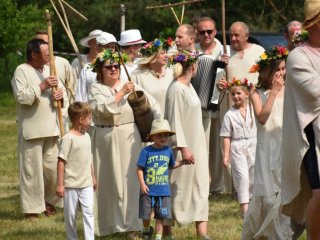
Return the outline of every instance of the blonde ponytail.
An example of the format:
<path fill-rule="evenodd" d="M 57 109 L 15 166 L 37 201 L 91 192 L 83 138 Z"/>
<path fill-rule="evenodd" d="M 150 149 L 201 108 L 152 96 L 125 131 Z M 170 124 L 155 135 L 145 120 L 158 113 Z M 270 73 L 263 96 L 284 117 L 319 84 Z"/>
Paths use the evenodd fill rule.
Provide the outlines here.
<path fill-rule="evenodd" d="M 178 62 L 174 64 L 174 68 L 173 69 L 174 73 L 172 74 L 174 74 L 174 78 L 177 78 L 181 76 L 183 72 L 183 67 L 181 63 L 179 62 Z"/>

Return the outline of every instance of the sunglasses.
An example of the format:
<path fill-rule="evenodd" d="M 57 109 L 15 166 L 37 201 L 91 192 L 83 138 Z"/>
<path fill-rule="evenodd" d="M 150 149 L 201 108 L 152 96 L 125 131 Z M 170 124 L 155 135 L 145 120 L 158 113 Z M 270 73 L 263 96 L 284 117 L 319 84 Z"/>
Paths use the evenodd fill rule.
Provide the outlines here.
<path fill-rule="evenodd" d="M 205 35 L 206 32 L 207 34 L 210 35 L 212 34 L 214 30 L 202 30 L 204 31 L 199 31 L 200 36 L 201 35 Z"/>
<path fill-rule="evenodd" d="M 103 66 L 104 68 L 108 70 L 112 70 L 114 68 L 116 70 L 118 70 L 120 67 L 120 65 L 116 64 L 118 65 L 107 65 Z"/>

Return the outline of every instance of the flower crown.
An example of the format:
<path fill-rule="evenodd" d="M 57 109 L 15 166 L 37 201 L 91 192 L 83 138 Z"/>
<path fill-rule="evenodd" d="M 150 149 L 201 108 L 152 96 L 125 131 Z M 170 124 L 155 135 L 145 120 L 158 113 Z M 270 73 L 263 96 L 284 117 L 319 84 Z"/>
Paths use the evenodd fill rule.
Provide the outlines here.
<path fill-rule="evenodd" d="M 170 36 L 168 39 L 167 39 L 159 37 L 152 41 L 146 44 L 140 49 L 140 53 L 145 57 L 149 57 L 157 53 L 160 49 L 167 50 L 172 46 L 174 42 Z"/>
<path fill-rule="evenodd" d="M 175 65 L 173 64 L 179 63 L 183 64 L 190 65 L 196 62 L 198 58 L 199 54 L 199 52 L 197 51 L 193 52 L 184 50 L 183 53 L 179 53 L 174 55 L 169 56 L 168 59 L 168 63 L 171 65 Z"/>
<path fill-rule="evenodd" d="M 249 90 L 253 89 L 254 87 L 253 83 L 252 82 L 251 84 L 247 78 L 241 79 L 236 79 L 234 76 L 231 81 L 227 83 L 227 88 L 231 89 L 229 88 L 236 86 L 244 86 Z"/>
<path fill-rule="evenodd" d="M 93 72 L 97 72 L 99 68 L 105 61 L 110 60 L 111 63 L 118 62 L 116 63 L 122 64 L 122 62 L 120 58 L 119 53 L 113 50 L 109 49 L 105 49 L 97 55 L 97 56 L 90 64 L 90 69 L 91 67 Z M 122 59 L 124 62 L 125 64 L 128 60 L 128 58 L 127 54 L 123 53 L 121 55 Z"/>
<path fill-rule="evenodd" d="M 298 28 L 297 30 L 296 28 L 292 36 L 292 43 L 294 47 L 295 47 L 301 44 L 301 43 L 309 38 L 309 34 L 308 31 Z"/>
<path fill-rule="evenodd" d="M 274 46 L 272 50 L 268 51 L 266 51 L 260 55 L 260 59 L 256 62 L 256 64 L 251 67 L 249 71 L 250 73 L 254 73 L 259 71 L 261 69 L 275 60 L 286 59 L 289 53 L 289 51 L 286 47 L 282 46 Z"/>

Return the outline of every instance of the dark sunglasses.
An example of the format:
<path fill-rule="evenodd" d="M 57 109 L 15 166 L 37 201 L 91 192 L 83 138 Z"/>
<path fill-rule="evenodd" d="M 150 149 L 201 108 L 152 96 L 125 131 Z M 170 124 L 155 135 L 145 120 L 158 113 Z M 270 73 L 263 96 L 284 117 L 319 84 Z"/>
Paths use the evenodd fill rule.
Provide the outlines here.
<path fill-rule="evenodd" d="M 107 65 L 103 66 L 104 68 L 108 70 L 112 70 L 114 68 L 116 70 L 118 70 L 120 67 L 118 64 L 116 65 Z"/>
<path fill-rule="evenodd" d="M 205 35 L 206 32 L 207 34 L 210 35 L 212 34 L 214 30 L 202 30 L 204 31 L 199 31 L 200 36 L 201 35 Z"/>

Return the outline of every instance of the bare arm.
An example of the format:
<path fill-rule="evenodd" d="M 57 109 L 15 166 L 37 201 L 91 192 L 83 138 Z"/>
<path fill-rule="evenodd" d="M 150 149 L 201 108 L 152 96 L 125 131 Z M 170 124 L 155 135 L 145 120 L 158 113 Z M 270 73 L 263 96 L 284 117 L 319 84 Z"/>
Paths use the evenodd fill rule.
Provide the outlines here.
<path fill-rule="evenodd" d="M 250 97 L 252 102 L 255 114 L 260 124 L 264 125 L 267 121 L 270 115 L 275 100 L 278 94 L 282 88 L 284 84 L 284 81 L 283 76 L 279 75 L 280 74 L 275 74 L 275 75 L 272 87 L 270 90 L 269 95 L 264 105 L 262 105 L 261 99 L 257 91 L 253 92 Z"/>
<path fill-rule="evenodd" d="M 57 169 L 57 183 L 56 194 L 57 196 L 62 198 L 64 195 L 64 178 L 65 162 L 62 158 L 58 158 Z"/>
<path fill-rule="evenodd" d="M 139 184 L 140 184 L 141 192 L 145 194 L 148 194 L 149 189 L 148 187 L 145 183 L 143 174 L 143 170 L 142 168 L 138 166 L 137 169 L 137 173 Z"/>
<path fill-rule="evenodd" d="M 231 138 L 229 137 L 223 137 L 223 163 L 225 167 L 228 167 L 230 163 L 230 154 Z"/>
<path fill-rule="evenodd" d="M 174 166 L 171 168 L 174 169 L 178 168 L 186 164 L 186 161 L 182 160 L 178 161 L 176 161 Z"/>

